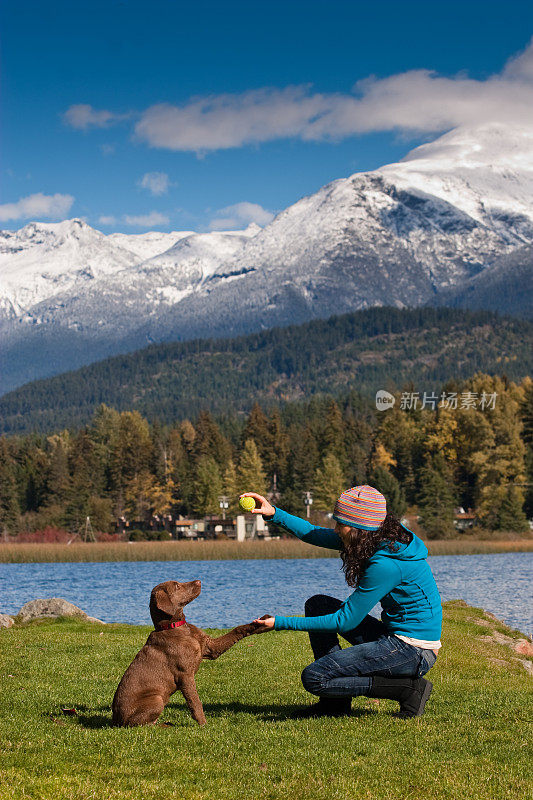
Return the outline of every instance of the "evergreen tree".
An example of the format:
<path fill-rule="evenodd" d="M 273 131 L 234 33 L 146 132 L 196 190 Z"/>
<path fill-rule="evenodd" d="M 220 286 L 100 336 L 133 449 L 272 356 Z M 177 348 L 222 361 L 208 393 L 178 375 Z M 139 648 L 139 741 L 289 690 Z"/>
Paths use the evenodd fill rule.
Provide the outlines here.
<path fill-rule="evenodd" d="M 345 489 L 343 471 L 339 459 L 333 453 L 329 452 L 323 457 L 320 467 L 316 470 L 314 485 L 314 508 L 321 511 L 332 512 L 336 501 Z"/>
<path fill-rule="evenodd" d="M 370 484 L 385 496 L 387 504 L 387 511 L 395 515 L 396 517 L 401 518 L 405 512 L 407 506 L 403 491 L 397 479 L 386 469 L 382 466 L 378 466 L 374 468 L 370 477 Z"/>
<path fill-rule="evenodd" d="M 347 483 L 351 486 L 367 483 L 368 462 L 372 448 L 372 439 L 373 431 L 372 427 L 359 412 L 353 410 L 350 406 L 346 411 L 344 416 L 345 438 L 345 450 L 348 467 L 345 473 Z"/>
<path fill-rule="evenodd" d="M 276 474 L 278 486 L 283 486 L 287 478 L 287 469 L 289 450 L 289 439 L 283 423 L 279 409 L 275 408 L 271 413 L 268 422 L 269 445 L 264 456 L 264 464 L 269 480 L 273 480 L 273 475 Z"/>
<path fill-rule="evenodd" d="M 3 437 L 0 437 L 0 533 L 4 539 L 8 533 L 15 533 L 17 528 L 18 518 L 20 512 L 17 495 L 17 489 L 14 474 L 14 465 L 7 440 Z"/>
<path fill-rule="evenodd" d="M 96 411 L 93 417 L 89 430 L 89 435 L 95 447 L 95 451 L 99 464 L 99 472 L 104 476 L 104 486 L 106 491 L 112 491 L 111 459 L 118 437 L 120 422 L 120 413 L 114 409 L 109 407 L 102 403 Z"/>
<path fill-rule="evenodd" d="M 237 488 L 237 473 L 234 462 L 231 458 L 227 464 L 223 477 L 222 490 L 222 494 L 228 497 L 228 503 L 229 503 L 227 511 L 228 516 L 234 516 L 239 513 L 238 498 L 239 494 Z"/>
<path fill-rule="evenodd" d="M 525 469 L 526 481 L 524 510 L 526 514 L 529 518 L 533 518 L 533 382 L 530 377 L 524 381 L 523 390 L 524 392 L 521 404 L 521 413 L 523 428 L 522 438 L 526 447 L 525 456 Z"/>
<path fill-rule="evenodd" d="M 246 423 L 242 432 L 241 445 L 245 445 L 246 440 L 253 439 L 256 443 L 259 450 L 267 449 L 270 444 L 270 437 L 268 427 L 268 420 L 259 403 L 255 402 L 250 411 Z"/>
<path fill-rule="evenodd" d="M 68 466 L 68 456 L 69 436 L 67 431 L 59 435 L 54 435 L 48 438 L 48 466 L 46 472 L 45 487 L 46 499 L 45 501 L 47 505 L 58 504 L 62 505 L 66 502 L 70 486 L 70 478 Z"/>
<path fill-rule="evenodd" d="M 450 473 L 442 456 L 436 455 L 429 458 L 421 472 L 420 479 L 420 490 L 418 496 L 418 506 L 420 518 L 420 523 L 428 538 L 433 539 L 450 538 L 454 532 L 453 522 L 455 499 L 455 495 Z"/>
<path fill-rule="evenodd" d="M 27 437 L 21 443 L 19 454 L 19 500 L 21 513 L 35 512 L 45 503 L 46 491 L 46 474 L 48 466 L 47 456 L 42 447 L 42 443 L 34 437 Z"/>
<path fill-rule="evenodd" d="M 512 484 L 504 488 L 504 492 L 495 514 L 493 527 L 497 530 L 517 532 L 521 533 L 526 532 L 529 528 L 528 522 L 523 510 L 524 498 L 520 488 Z"/>
<path fill-rule="evenodd" d="M 183 446 L 189 458 L 193 456 L 196 433 L 195 429 L 189 419 L 184 419 L 181 423 L 179 427 L 180 434 Z"/>
<path fill-rule="evenodd" d="M 523 396 L 520 405 L 520 410 L 523 426 L 523 439 L 527 446 L 533 447 L 533 380 L 529 377 L 525 379 L 523 387 Z"/>
<path fill-rule="evenodd" d="M 154 487 L 155 481 L 154 477 L 146 470 L 145 470 L 134 475 L 124 487 L 124 509 L 129 519 L 134 521 L 142 525 L 148 523 L 152 514 L 152 500 L 151 495 Z"/>
<path fill-rule="evenodd" d="M 404 490 L 407 502 L 412 503 L 416 501 L 418 487 L 417 477 L 424 465 L 424 438 L 420 413 L 409 410 L 402 410 L 397 406 L 378 417 L 378 426 L 375 437 L 376 443 L 381 443 L 391 455 L 395 463 L 390 469 Z"/>
<path fill-rule="evenodd" d="M 527 485 L 524 492 L 524 512 L 528 519 L 533 519 L 533 448 L 528 448 L 526 452 L 525 461 L 525 472 L 527 480 Z"/>
<path fill-rule="evenodd" d="M 471 409 L 459 409 L 455 412 L 457 423 L 456 443 L 457 461 L 456 479 L 460 500 L 460 504 L 466 508 L 474 508 L 478 505 L 490 458 L 489 454 L 494 451 L 495 443 L 494 433 L 488 416 L 482 412 Z"/>
<path fill-rule="evenodd" d="M 25 487 L 23 511 L 28 511 L 32 512 L 37 511 L 42 501 L 42 497 L 39 496 L 39 492 L 35 474 L 32 472 L 28 472 Z"/>
<path fill-rule="evenodd" d="M 247 439 L 240 455 L 237 472 L 237 486 L 238 494 L 248 491 L 253 491 L 265 496 L 267 489 L 267 482 L 261 458 L 258 451 L 255 441 L 252 439 Z"/>
<path fill-rule="evenodd" d="M 323 456 L 328 453 L 334 454 L 341 464 L 345 461 L 344 424 L 342 414 L 338 405 L 334 400 L 330 400 L 328 404 L 321 444 L 321 451 Z"/>
<path fill-rule="evenodd" d="M 210 514 L 220 514 L 219 498 L 222 493 L 222 482 L 218 465 L 213 456 L 207 455 L 203 455 L 198 460 L 196 468 L 196 477 L 194 486 L 193 509 L 196 514 L 201 517 Z"/>
<path fill-rule="evenodd" d="M 152 450 L 149 468 L 159 481 L 164 483 L 167 475 L 168 467 L 167 440 L 166 434 L 158 420 L 155 420 L 150 428 L 150 435 L 152 446 Z"/>
<path fill-rule="evenodd" d="M 69 457 L 70 484 L 64 500 L 65 508 L 64 520 L 69 529 L 73 532 L 79 532 L 89 514 L 89 498 L 103 495 L 104 477 L 101 471 L 101 463 L 92 440 L 87 429 L 83 429 L 72 440 Z"/>
<path fill-rule="evenodd" d="M 148 470 L 152 453 L 152 445 L 148 423 L 138 412 L 121 412 L 116 439 L 113 441 L 110 462 L 110 469 L 113 491 L 118 503 L 117 511 L 120 511 L 120 503 L 127 485 L 134 479 Z"/>
<path fill-rule="evenodd" d="M 192 492 L 193 482 L 190 478 L 192 469 L 189 457 L 184 447 L 182 437 L 179 429 L 173 428 L 169 433 L 167 446 L 168 470 L 168 475 L 172 480 L 174 488 L 173 493 L 173 502 L 175 509 L 183 513 L 192 502 Z"/>
<path fill-rule="evenodd" d="M 314 484 L 315 476 L 319 463 L 319 453 L 317 440 L 311 427 L 308 423 L 303 429 L 297 425 L 292 425 L 289 430 L 290 439 L 288 465 L 289 485 L 298 493 L 311 490 Z"/>
<path fill-rule="evenodd" d="M 267 476 L 267 483 L 271 482 L 277 457 L 275 435 L 272 429 L 271 421 L 267 418 L 260 405 L 256 402 L 253 406 L 249 414 L 245 425 L 241 433 L 240 446 L 241 450 L 244 449 L 246 441 L 250 440 L 254 441 L 261 460 L 262 466 Z"/>
<path fill-rule="evenodd" d="M 231 447 L 209 412 L 203 411 L 199 414 L 195 429 L 195 433 L 193 451 L 195 459 L 205 456 L 212 456 L 218 464 L 219 470 L 223 470 L 227 462 L 231 456 Z"/>
<path fill-rule="evenodd" d="M 472 468 L 477 473 L 477 510 L 480 521 L 486 528 L 492 528 L 498 524 L 499 507 L 505 498 L 505 487 L 511 484 L 524 484 L 526 472 L 525 455 L 525 445 L 521 437 L 522 431 L 522 422 L 519 411 L 523 394 L 515 384 L 503 378 L 480 374 L 464 384 L 466 388 L 479 396 L 495 394 L 496 399 L 494 406 L 478 412 L 486 421 L 490 427 L 490 438 L 480 451 L 473 453 L 471 458 Z M 523 497 L 521 491 L 512 499 L 515 503 L 517 497 Z"/>
<path fill-rule="evenodd" d="M 95 532 L 112 533 L 114 520 L 112 502 L 110 498 L 93 495 L 90 495 L 87 501 L 87 514 L 90 518 L 92 527 Z"/>
<path fill-rule="evenodd" d="M 94 413 L 90 427 L 91 437 L 94 442 L 102 444 L 108 448 L 116 436 L 120 422 L 120 414 L 116 409 L 108 407 L 106 404 L 101 404 Z"/>
<path fill-rule="evenodd" d="M 299 516 L 306 516 L 306 508 L 302 492 L 297 491 L 292 488 L 288 487 L 281 492 L 280 498 L 277 504 L 278 505 L 289 513 Z M 284 530 L 280 528 L 280 533 L 285 534 Z M 311 488 L 314 484 L 310 484 Z"/>

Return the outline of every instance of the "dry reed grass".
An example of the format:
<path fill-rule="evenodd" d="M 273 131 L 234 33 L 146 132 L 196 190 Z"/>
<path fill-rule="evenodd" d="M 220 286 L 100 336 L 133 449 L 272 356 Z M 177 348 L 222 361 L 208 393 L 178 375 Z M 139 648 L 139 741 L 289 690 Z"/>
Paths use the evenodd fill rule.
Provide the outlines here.
<path fill-rule="evenodd" d="M 0 543 L 0 563 L 48 562 L 163 561 L 257 559 L 310 558 L 336 557 L 337 553 L 326 549 L 311 547 L 295 539 L 280 539 L 282 540 L 237 542 L 233 541 L 197 541 L 82 543 L 64 544 Z M 507 552 L 529 552 L 533 550 L 533 539 L 516 539 L 512 540 L 447 540 L 426 542 L 431 555 L 485 554 Z"/>

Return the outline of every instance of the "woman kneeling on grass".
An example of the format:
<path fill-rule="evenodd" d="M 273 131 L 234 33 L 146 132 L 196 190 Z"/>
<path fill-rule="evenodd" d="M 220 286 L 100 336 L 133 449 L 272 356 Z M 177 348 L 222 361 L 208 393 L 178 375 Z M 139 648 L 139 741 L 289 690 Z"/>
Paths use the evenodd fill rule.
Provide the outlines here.
<path fill-rule="evenodd" d="M 326 595 L 315 595 L 305 602 L 305 617 L 266 616 L 258 620 L 264 626 L 257 633 L 284 629 L 308 631 L 315 661 L 303 670 L 302 681 L 305 689 L 321 699 L 310 710 L 310 715 L 341 715 L 350 713 L 351 698 L 360 695 L 398 700 L 400 704 L 400 715 L 407 717 L 421 716 L 433 685 L 423 677 L 435 663 L 440 643 L 442 616 L 440 596 L 430 568 L 426 561 L 428 550 L 422 541 L 386 510 L 386 499 L 376 490 L 366 484 L 344 491 L 335 504 L 333 519 L 337 522 L 334 529 L 321 528 L 271 505 L 263 496 L 252 492 L 243 493 L 256 499 L 257 508 L 251 513 L 258 513 L 310 544 L 339 550 L 347 583 L 356 590 L 344 602 Z M 382 607 L 381 621 L 368 613 L 379 601 Z M 352 646 L 342 650 L 337 637 L 339 632 Z"/>

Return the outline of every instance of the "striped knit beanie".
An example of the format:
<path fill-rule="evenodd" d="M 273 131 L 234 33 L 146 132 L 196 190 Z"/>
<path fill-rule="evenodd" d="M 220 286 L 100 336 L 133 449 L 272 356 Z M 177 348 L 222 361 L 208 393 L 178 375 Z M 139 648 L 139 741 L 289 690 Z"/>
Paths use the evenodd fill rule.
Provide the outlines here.
<path fill-rule="evenodd" d="M 383 495 L 374 488 L 368 485 L 360 485 L 349 489 L 343 492 L 336 502 L 332 518 L 344 525 L 365 530 L 377 531 L 387 514 L 386 501 Z"/>

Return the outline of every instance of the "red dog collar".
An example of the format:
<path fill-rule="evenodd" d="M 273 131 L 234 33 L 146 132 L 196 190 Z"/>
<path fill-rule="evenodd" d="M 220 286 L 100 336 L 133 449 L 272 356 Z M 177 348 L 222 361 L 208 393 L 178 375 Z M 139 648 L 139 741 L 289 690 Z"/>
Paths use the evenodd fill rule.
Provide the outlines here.
<path fill-rule="evenodd" d="M 166 630 L 179 627 L 186 624 L 186 620 L 182 620 L 174 622 L 163 621 L 158 624 L 158 630 Z"/>

